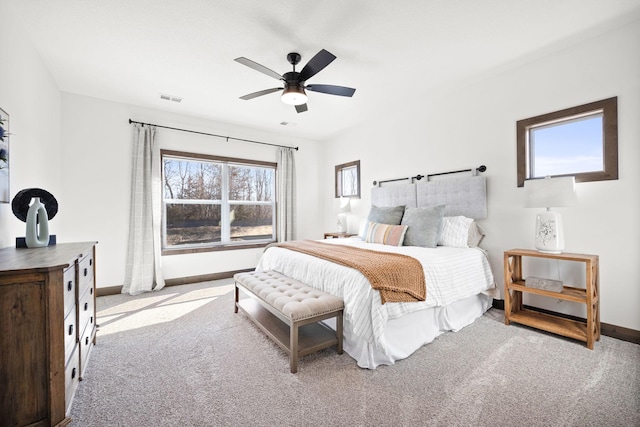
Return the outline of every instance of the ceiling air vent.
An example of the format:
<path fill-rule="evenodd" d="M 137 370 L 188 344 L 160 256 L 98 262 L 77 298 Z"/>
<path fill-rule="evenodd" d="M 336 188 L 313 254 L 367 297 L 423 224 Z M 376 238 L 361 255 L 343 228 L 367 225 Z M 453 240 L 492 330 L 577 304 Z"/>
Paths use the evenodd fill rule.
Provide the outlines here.
<path fill-rule="evenodd" d="M 180 103 L 183 99 L 184 98 L 176 96 L 164 94 L 160 94 L 160 98 L 163 100 L 177 102 L 175 103 Z"/>

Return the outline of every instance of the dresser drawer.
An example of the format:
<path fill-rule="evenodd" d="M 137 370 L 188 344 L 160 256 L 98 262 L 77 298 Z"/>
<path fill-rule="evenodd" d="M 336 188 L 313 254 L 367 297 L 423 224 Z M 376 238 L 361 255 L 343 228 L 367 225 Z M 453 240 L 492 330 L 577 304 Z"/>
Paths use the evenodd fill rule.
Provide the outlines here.
<path fill-rule="evenodd" d="M 84 372 L 87 366 L 90 353 L 93 347 L 93 339 L 95 335 L 96 331 L 95 325 L 93 323 L 89 323 L 86 327 L 82 336 L 80 339 L 79 347 L 80 349 L 80 380 L 84 376 Z"/>
<path fill-rule="evenodd" d="M 67 362 L 65 369 L 65 404 L 66 412 L 69 413 L 72 400 L 74 394 L 79 382 L 80 373 L 79 370 L 79 352 L 77 346 L 72 355 L 72 356 Z"/>
<path fill-rule="evenodd" d="M 78 308 L 79 330 L 83 332 L 87 325 L 95 326 L 95 305 L 93 281 L 92 280 L 89 287 L 86 291 L 80 298 Z"/>
<path fill-rule="evenodd" d="M 63 278 L 64 294 L 64 312 L 65 318 L 69 313 L 76 305 L 76 273 L 75 264 L 67 268 L 64 272 Z"/>
<path fill-rule="evenodd" d="M 65 361 L 69 359 L 75 348 L 78 341 L 78 327 L 77 322 L 76 311 L 75 309 L 66 315 L 64 322 L 64 329 L 65 357 Z M 75 304 L 73 304 L 74 309 L 75 308 Z"/>
<path fill-rule="evenodd" d="M 80 260 L 79 264 L 78 275 L 78 295 L 82 296 L 86 290 L 88 286 L 92 285 L 92 281 L 94 274 L 94 263 L 93 254 L 92 252 Z"/>

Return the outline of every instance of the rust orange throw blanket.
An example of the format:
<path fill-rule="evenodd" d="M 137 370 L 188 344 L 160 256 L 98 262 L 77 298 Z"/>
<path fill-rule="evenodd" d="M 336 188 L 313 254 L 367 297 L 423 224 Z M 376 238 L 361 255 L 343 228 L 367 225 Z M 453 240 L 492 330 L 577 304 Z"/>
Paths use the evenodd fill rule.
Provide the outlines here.
<path fill-rule="evenodd" d="M 280 243 L 272 245 L 307 254 L 358 270 L 368 279 L 373 289 L 379 290 L 382 303 L 391 302 L 407 302 L 424 301 L 426 297 L 426 283 L 423 268 L 419 261 L 412 257 L 400 254 L 382 252 L 342 245 L 329 244 L 310 240 L 300 240 Z"/>

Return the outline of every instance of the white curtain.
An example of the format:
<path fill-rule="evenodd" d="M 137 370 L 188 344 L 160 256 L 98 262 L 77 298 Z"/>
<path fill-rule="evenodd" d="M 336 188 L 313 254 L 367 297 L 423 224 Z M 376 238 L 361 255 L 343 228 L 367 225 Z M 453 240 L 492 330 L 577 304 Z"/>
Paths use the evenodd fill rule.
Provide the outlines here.
<path fill-rule="evenodd" d="M 125 282 L 121 292 L 133 295 L 148 291 L 162 289 L 165 283 L 162 275 L 161 254 L 161 194 L 160 153 L 156 138 L 156 128 L 135 124 L 133 128 L 133 156 L 131 190 L 131 201 Z"/>
<path fill-rule="evenodd" d="M 277 171 L 278 175 L 277 190 L 279 206 L 277 212 L 277 240 L 281 242 L 284 241 L 295 240 L 296 215 L 295 174 L 295 149 L 283 147 L 279 147 L 277 154 Z"/>

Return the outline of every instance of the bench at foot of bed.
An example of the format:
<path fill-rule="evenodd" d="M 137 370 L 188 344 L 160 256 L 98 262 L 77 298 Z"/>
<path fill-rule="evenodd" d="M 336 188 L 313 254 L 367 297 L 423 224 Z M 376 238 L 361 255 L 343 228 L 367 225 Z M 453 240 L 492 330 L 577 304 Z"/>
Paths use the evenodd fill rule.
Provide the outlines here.
<path fill-rule="evenodd" d="M 316 289 L 274 271 L 239 273 L 235 275 L 235 312 L 242 311 L 289 355 L 291 373 L 297 372 L 297 363 L 299 357 L 336 345 L 338 354 L 342 354 L 343 326 L 343 316 L 344 304 L 342 299 Z M 336 332 L 319 321 L 336 317 Z M 251 298 L 239 298 L 240 288 Z"/>

